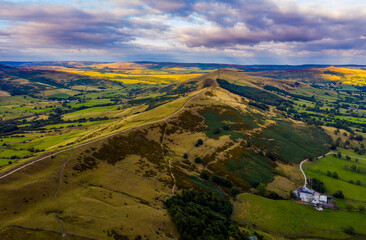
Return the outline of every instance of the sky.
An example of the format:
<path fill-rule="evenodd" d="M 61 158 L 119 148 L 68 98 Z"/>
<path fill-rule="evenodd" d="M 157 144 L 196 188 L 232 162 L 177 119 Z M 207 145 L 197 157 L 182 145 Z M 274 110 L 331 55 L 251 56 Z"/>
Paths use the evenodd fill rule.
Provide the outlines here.
<path fill-rule="evenodd" d="M 0 61 L 96 61 L 107 62 L 146 61 L 179 62 L 230 63 L 247 65 L 258 64 L 357 64 L 366 65 L 366 0 L 342 0 L 192 0 L 36 0 L 0 0 Z"/>

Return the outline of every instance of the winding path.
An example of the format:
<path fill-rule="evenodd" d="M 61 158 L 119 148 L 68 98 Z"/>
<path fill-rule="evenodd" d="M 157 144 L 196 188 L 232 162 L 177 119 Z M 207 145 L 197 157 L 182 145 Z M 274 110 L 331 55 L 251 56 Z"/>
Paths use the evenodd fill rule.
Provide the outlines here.
<path fill-rule="evenodd" d="M 300 170 L 302 173 L 304 177 L 304 189 L 306 186 L 307 182 L 307 178 L 305 173 L 302 168 L 302 164 L 307 161 L 309 160 L 307 159 L 303 160 L 300 164 Z"/>
<path fill-rule="evenodd" d="M 305 173 L 302 168 L 303 163 L 304 163 L 310 159 L 308 158 L 306 159 L 305 159 L 301 162 L 299 166 L 300 170 L 302 173 L 304 177 L 304 187 L 306 187 L 307 182 L 307 178 Z M 335 152 L 330 152 L 326 153 L 326 154 L 315 158 L 315 159 L 319 159 L 330 154 L 332 154 Z M 342 155 L 344 155 L 343 153 Z"/>
<path fill-rule="evenodd" d="M 174 112 L 167 116 L 161 119 L 151 122 L 147 123 L 137 126 L 128 128 L 124 130 L 107 135 L 94 140 L 89 141 L 70 148 L 67 148 L 51 154 L 49 154 L 38 159 L 37 158 L 29 161 L 14 168 L 8 171 L 6 171 L 2 173 L 0 173 L 0 180 L 13 174 L 18 171 L 27 167 L 33 164 L 44 160 L 50 157 L 55 156 L 61 153 L 81 147 L 86 145 L 92 143 L 111 137 L 137 128 L 165 121 L 175 115 L 182 111 L 188 103 L 204 91 L 208 90 L 206 89 L 200 91 L 192 96 L 183 103 L 183 105 Z"/>

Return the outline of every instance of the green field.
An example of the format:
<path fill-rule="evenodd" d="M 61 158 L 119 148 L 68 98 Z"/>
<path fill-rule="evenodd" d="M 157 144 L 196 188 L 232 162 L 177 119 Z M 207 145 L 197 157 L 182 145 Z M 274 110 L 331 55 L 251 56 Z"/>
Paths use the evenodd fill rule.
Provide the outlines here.
<path fill-rule="evenodd" d="M 361 213 L 356 213 L 338 210 L 328 210 L 321 212 L 310 206 L 302 205 L 293 201 L 285 200 L 273 200 L 247 193 L 237 196 L 238 200 L 234 202 L 234 212 L 232 216 L 233 220 L 242 224 L 256 227 L 266 232 L 276 235 L 280 235 L 287 238 L 294 238 L 298 239 L 305 238 L 316 239 L 320 238 L 327 239 L 342 239 L 352 237 L 344 233 L 345 228 L 352 226 L 358 234 L 364 238 L 366 237 L 366 229 L 363 227 L 366 220 L 366 215 Z"/>
<path fill-rule="evenodd" d="M 340 189 L 344 194 L 346 199 L 359 201 L 364 203 L 366 200 L 366 173 L 361 173 L 352 171 L 350 167 L 354 164 L 357 168 L 366 169 L 366 162 L 362 162 L 356 163 L 355 160 L 347 161 L 344 156 L 340 159 L 331 155 L 325 157 L 315 161 L 304 168 L 307 176 L 308 177 L 316 178 L 324 182 L 327 192 L 331 195 Z M 335 172 L 339 175 L 338 180 L 332 177 L 327 175 L 327 171 Z M 361 183 L 361 185 L 357 185 L 356 182 L 358 179 Z M 355 183 L 348 183 L 352 180 Z"/>

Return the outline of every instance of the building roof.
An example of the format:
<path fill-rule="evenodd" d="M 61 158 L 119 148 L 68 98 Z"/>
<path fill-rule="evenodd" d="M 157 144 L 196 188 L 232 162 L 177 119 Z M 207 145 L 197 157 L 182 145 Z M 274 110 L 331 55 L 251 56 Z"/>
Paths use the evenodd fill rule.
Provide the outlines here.
<path fill-rule="evenodd" d="M 327 196 L 323 195 L 321 195 L 319 199 L 321 202 L 327 202 L 327 198 L 328 200 Z"/>

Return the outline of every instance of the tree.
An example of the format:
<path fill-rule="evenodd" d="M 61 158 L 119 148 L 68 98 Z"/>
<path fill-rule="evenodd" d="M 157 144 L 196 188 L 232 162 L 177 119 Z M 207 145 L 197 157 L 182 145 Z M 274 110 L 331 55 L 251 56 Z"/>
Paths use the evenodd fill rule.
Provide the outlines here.
<path fill-rule="evenodd" d="M 353 235 L 355 234 L 355 231 L 353 227 L 352 226 L 348 226 L 344 231 L 346 234 Z"/>
<path fill-rule="evenodd" d="M 200 174 L 200 178 L 205 179 L 203 180 L 208 180 L 209 179 L 209 175 L 206 171 L 202 171 Z"/>
<path fill-rule="evenodd" d="M 338 158 L 341 158 L 342 156 L 341 152 L 338 152 L 337 155 Z"/>
<path fill-rule="evenodd" d="M 344 199 L 344 195 L 342 191 L 340 190 L 339 190 L 332 195 L 336 198 Z"/>
<path fill-rule="evenodd" d="M 358 207 L 358 208 L 361 213 L 364 213 L 365 211 L 365 207 L 361 205 Z"/>
<path fill-rule="evenodd" d="M 338 179 L 338 176 L 337 172 L 333 172 L 333 173 L 332 177 L 336 179 Z"/>
<path fill-rule="evenodd" d="M 236 199 L 236 197 L 240 192 L 238 188 L 234 186 L 234 188 L 233 186 L 230 190 L 230 196 L 234 197 L 232 198 L 235 199 Z"/>
<path fill-rule="evenodd" d="M 325 193 L 326 191 L 326 189 L 324 183 L 319 180 L 320 179 L 314 178 L 310 178 L 312 179 L 308 179 L 308 182 L 312 189 L 320 193 Z"/>
<path fill-rule="evenodd" d="M 256 188 L 257 191 L 259 195 L 264 196 L 268 195 L 267 194 L 267 192 L 266 185 L 264 183 L 260 183 Z"/>
<path fill-rule="evenodd" d="M 197 147 L 203 144 L 203 140 L 202 139 L 198 139 L 196 144 L 194 145 Z"/>
<path fill-rule="evenodd" d="M 186 152 L 183 156 L 183 158 L 188 159 L 188 154 Z"/>
<path fill-rule="evenodd" d="M 182 195 L 175 195 L 166 201 L 165 204 L 174 223 L 175 223 L 180 234 L 180 239 L 184 240 L 199 239 L 236 239 L 240 240 L 248 239 L 248 234 L 240 230 L 239 227 L 230 221 L 230 216 L 233 211 L 233 205 L 226 199 L 220 198 L 213 193 L 187 191 L 183 191 Z"/>
<path fill-rule="evenodd" d="M 196 157 L 195 159 L 195 163 L 200 164 L 198 163 L 202 163 L 202 161 L 200 157 Z"/>
<path fill-rule="evenodd" d="M 214 175 L 212 178 L 212 182 L 213 182 L 221 186 L 227 187 L 230 188 L 233 186 L 231 181 L 225 178 L 218 176 Z"/>

